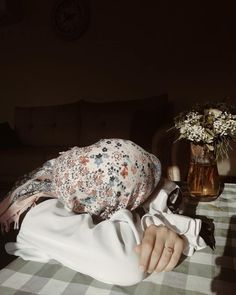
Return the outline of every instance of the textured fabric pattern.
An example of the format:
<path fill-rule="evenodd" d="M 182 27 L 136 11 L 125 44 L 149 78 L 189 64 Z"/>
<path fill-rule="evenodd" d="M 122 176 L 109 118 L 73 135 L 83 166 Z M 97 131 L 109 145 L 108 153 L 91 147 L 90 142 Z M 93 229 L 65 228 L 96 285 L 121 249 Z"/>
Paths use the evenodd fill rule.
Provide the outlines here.
<path fill-rule="evenodd" d="M 61 154 L 55 161 L 53 172 L 52 189 L 68 210 L 80 213 L 89 213 L 100 217 L 103 219 L 109 218 L 112 214 L 122 208 L 126 208 L 132 211 L 145 201 L 150 195 L 159 182 L 161 174 L 161 166 L 159 161 L 156 157 L 129 140 L 115 139 L 103 139 L 92 145 L 84 147 L 75 147 Z"/>
<path fill-rule="evenodd" d="M 149 153 L 136 144 L 128 140 L 116 139 L 103 139 L 92 145 L 85 147 L 75 147 L 70 150 L 61 153 L 60 157 L 48 161 L 41 167 L 24 176 L 0 203 L 0 218 L 1 230 L 7 232 L 11 223 L 14 223 L 14 227 L 18 228 L 19 217 L 24 211 L 35 204 L 40 197 L 46 197 L 59 198 L 68 210 L 78 213 L 88 213 L 97 217 L 102 220 L 110 217 L 113 213 L 122 208 L 126 208 L 132 210 L 136 208 L 146 200 L 150 195 L 159 182 L 161 174 L 161 165 L 157 157 Z"/>
<path fill-rule="evenodd" d="M 121 287 L 113 285 L 104 284 L 84 275 L 57 264 L 45 264 L 29 261 L 27 262 L 19 258 L 14 261 L 0 272 L 0 294 L 10 294 L 33 295 L 39 294 L 76 295 L 80 294 L 89 295 L 97 294 L 104 295 L 141 295 L 145 294 L 152 295 L 160 294 L 177 295 L 225 294 L 230 295 L 235 294 L 236 282 L 235 283 L 236 264 L 235 259 L 236 245 L 235 241 L 236 231 L 236 184 L 225 184 L 224 191 L 218 199 L 209 203 L 199 203 L 196 214 L 209 217 L 214 220 L 215 228 L 216 249 L 213 251 L 208 247 L 200 251 L 196 252 L 193 256 L 186 259 L 171 272 L 156 274 L 150 276 L 142 282 L 136 285 L 128 287 Z"/>

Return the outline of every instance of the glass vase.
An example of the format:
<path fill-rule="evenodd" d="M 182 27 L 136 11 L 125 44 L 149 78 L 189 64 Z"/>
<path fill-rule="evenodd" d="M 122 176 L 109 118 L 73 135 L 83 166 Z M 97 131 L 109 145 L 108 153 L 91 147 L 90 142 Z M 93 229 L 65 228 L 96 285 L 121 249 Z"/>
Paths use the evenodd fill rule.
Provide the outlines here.
<path fill-rule="evenodd" d="M 214 200 L 219 195 L 220 189 L 220 179 L 217 166 L 217 162 L 214 153 L 210 151 L 207 147 L 203 145 L 199 145 L 191 143 L 190 148 L 191 151 L 190 156 L 190 161 L 187 179 L 188 188 L 191 197 L 197 198 L 201 201 L 205 201 Z"/>

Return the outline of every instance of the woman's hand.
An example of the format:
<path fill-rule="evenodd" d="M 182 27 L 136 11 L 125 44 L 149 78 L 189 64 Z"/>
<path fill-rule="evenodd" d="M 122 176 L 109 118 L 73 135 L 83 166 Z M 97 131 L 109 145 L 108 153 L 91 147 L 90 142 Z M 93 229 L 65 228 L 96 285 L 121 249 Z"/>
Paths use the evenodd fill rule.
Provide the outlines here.
<path fill-rule="evenodd" d="M 144 272 L 152 273 L 153 272 L 170 271 L 176 266 L 181 256 L 182 252 L 184 248 L 184 241 L 181 237 L 171 230 L 164 226 L 151 225 L 145 230 L 143 239 L 140 244 L 135 247 L 135 251 L 139 254 L 139 260 L 140 270 Z"/>

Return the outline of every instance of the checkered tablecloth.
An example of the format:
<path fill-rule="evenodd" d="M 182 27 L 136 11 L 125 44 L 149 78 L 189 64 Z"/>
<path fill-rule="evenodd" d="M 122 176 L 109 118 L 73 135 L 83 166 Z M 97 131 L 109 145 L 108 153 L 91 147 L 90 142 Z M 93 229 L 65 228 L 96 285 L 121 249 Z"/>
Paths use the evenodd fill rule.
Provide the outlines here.
<path fill-rule="evenodd" d="M 61 295 L 123 295 L 127 294 L 140 295 L 152 295 L 163 294 L 172 295 L 185 294 L 189 295 L 198 294 L 212 294 L 227 295 L 236 294 L 236 184 L 225 184 L 224 190 L 217 200 L 210 202 L 199 203 L 197 207 L 197 214 L 202 215 L 214 220 L 215 228 L 215 233 L 216 247 L 213 252 L 209 247 L 194 254 L 191 258 L 187 258 L 172 272 L 157 274 L 153 274 L 141 283 L 128 287 L 123 287 L 105 284 L 97 281 L 89 277 L 57 264 L 45 264 L 29 261 L 25 261 L 20 258 L 18 258 L 0 271 L 0 295 L 24 295 L 28 294 Z"/>

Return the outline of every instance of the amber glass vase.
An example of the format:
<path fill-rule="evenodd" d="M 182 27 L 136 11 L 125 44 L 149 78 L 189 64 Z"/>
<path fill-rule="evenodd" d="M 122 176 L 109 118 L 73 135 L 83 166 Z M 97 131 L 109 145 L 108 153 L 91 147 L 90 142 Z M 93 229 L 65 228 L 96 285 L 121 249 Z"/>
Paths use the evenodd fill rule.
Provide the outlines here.
<path fill-rule="evenodd" d="M 207 147 L 203 145 L 198 145 L 191 143 L 190 147 L 191 151 L 189 168 L 188 173 L 187 181 L 189 192 L 191 197 L 197 198 L 202 201 L 207 201 L 215 199 L 219 195 L 220 189 L 220 179 L 217 166 L 217 162 L 213 152 L 209 151 Z"/>

